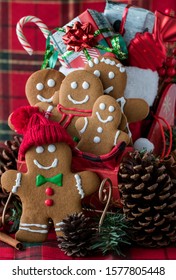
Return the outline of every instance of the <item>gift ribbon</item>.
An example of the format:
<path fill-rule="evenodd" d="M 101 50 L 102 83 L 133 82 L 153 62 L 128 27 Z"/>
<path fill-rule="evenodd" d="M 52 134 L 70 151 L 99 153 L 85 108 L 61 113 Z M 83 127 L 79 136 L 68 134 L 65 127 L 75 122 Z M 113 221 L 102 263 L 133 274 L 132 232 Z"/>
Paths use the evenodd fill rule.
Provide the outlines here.
<path fill-rule="evenodd" d="M 111 31 L 107 28 L 101 29 L 96 30 L 93 34 L 93 37 L 85 34 L 85 36 L 78 30 L 74 29 L 76 34 L 74 38 L 74 36 L 71 32 L 71 27 L 66 27 L 66 29 L 62 28 L 57 28 L 56 30 L 60 32 L 65 32 L 66 34 L 62 37 L 64 37 L 64 41 L 68 43 L 67 50 L 64 54 L 61 55 L 62 59 L 66 59 L 68 57 L 73 53 L 76 51 L 83 51 L 87 60 L 91 60 L 91 58 L 87 49 L 93 47 L 115 54 L 119 59 L 124 60 L 122 59 L 127 59 L 128 55 L 128 51 L 126 45 L 126 44 L 121 34 L 118 34 L 114 35 L 111 39 L 112 48 L 110 47 L 106 47 L 102 45 L 96 45 L 95 37 L 105 32 Z M 44 58 L 44 61 L 42 65 L 42 69 L 47 68 L 47 67 L 54 68 L 59 54 L 50 43 L 50 34 L 46 41 L 46 50 Z M 79 42 L 78 38 L 75 39 L 76 35 L 79 36 L 81 33 L 83 38 L 82 37 L 80 44 L 80 46 L 78 46 Z M 89 31 L 90 31 L 90 27 L 91 25 L 89 22 L 89 26 L 83 26 Z M 69 40 L 68 36 L 73 37 L 72 40 Z M 88 42 L 86 42 L 86 38 L 88 38 Z M 77 21 L 74 25 L 74 28 L 76 25 Z M 67 32 L 65 31 L 68 30 Z"/>
<path fill-rule="evenodd" d="M 59 173 L 61 174 L 58 174 L 55 176 L 48 178 L 47 178 L 42 175 L 37 175 L 36 178 L 36 186 L 38 187 L 42 185 L 47 182 L 50 182 L 57 185 L 58 186 L 62 186 L 63 174 Z"/>

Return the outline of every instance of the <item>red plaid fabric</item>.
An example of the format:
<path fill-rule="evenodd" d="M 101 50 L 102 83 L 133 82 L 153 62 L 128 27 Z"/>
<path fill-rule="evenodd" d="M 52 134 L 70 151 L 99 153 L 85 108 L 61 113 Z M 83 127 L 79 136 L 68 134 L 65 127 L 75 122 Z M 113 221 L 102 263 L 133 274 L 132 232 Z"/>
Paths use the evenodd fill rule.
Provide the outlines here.
<path fill-rule="evenodd" d="M 129 250 L 125 251 L 126 257 L 120 257 L 114 254 L 110 254 L 105 256 L 99 255 L 95 255 L 91 257 L 77 258 L 69 257 L 62 252 L 58 247 L 58 246 L 54 231 L 49 234 L 48 240 L 41 245 L 39 244 L 30 244 L 26 243 L 24 251 L 19 251 L 0 241 L 0 260 L 40 260 L 98 260 L 176 260 L 176 248 L 158 248 L 160 249 L 142 248 L 138 247 L 134 248 L 129 248 Z"/>
<path fill-rule="evenodd" d="M 41 32 L 34 24 L 25 24 L 24 32 L 34 51 L 33 55 L 29 56 L 21 46 L 17 38 L 15 29 L 18 21 L 23 17 L 29 15 L 33 15 L 40 18 L 48 27 L 51 30 L 57 27 L 61 27 L 87 9 L 93 9 L 103 12 L 105 5 L 105 0 L 69 0 L 65 1 L 57 0 L 50 1 L 40 0 L 36 1 L 18 0 L 14 1 L 0 0 L 0 9 L 1 13 L 0 18 L 0 140 L 5 140 L 11 137 L 11 132 L 8 127 L 7 122 L 8 116 L 12 111 L 20 106 L 27 105 L 27 101 L 25 95 L 25 84 L 28 77 L 35 71 L 40 69 L 43 59 L 46 41 Z M 18 251 L 7 245 L 0 241 L 0 260 L 26 259 L 36 260 L 71 259 L 58 249 L 56 238 L 54 233 L 50 233 L 48 240 L 41 245 L 37 244 L 33 245 L 27 243 L 24 251 Z M 163 260 L 176 259 L 176 248 L 170 248 L 158 249 L 130 248 L 125 259 L 152 259 Z M 160 1 L 160 0 L 122 0 L 117 2 L 128 3 L 154 11 L 157 9 L 164 12 L 165 8 L 171 8 L 176 11 L 176 4 L 175 0 Z M 91 259 L 121 259 L 117 256 L 111 255 L 104 256 L 95 256 Z"/>

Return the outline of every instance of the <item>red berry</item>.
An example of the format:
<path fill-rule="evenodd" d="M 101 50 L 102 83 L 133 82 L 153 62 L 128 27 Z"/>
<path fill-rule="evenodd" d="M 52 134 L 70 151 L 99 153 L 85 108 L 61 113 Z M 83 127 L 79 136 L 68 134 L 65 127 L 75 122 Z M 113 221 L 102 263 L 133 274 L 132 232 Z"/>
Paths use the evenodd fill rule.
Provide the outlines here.
<path fill-rule="evenodd" d="M 166 66 L 170 67 L 175 66 L 176 62 L 175 58 L 171 57 L 167 57 L 166 60 L 165 65 L 166 63 Z"/>
<path fill-rule="evenodd" d="M 161 77 L 165 76 L 166 72 L 166 69 L 162 67 L 163 68 L 159 68 L 158 71 L 159 76 L 163 76 Z"/>
<path fill-rule="evenodd" d="M 176 75 L 176 69 L 172 67 L 169 67 L 167 70 L 167 75 L 170 77 L 172 77 Z"/>

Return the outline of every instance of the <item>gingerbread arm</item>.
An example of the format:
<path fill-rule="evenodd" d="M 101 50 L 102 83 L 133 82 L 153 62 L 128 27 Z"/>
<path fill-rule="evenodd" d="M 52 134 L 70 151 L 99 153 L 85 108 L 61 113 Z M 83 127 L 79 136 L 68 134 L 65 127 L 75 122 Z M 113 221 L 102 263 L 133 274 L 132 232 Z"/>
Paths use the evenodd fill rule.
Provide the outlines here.
<path fill-rule="evenodd" d="M 126 102 L 124 106 L 124 113 L 129 123 L 133 122 L 140 121 L 146 118 L 149 112 L 149 107 L 146 101 L 142 99 L 138 98 L 128 98 L 130 99 L 126 99 Z"/>
<path fill-rule="evenodd" d="M 21 185 L 21 183 L 22 173 L 21 173 L 16 170 L 9 170 L 5 172 L 4 172 L 1 177 L 1 182 L 2 188 L 9 192 L 16 193 L 18 195 Z"/>
<path fill-rule="evenodd" d="M 86 196 L 91 194 L 98 190 L 98 189 L 100 185 L 100 180 L 96 173 L 89 171 L 84 171 L 77 174 L 79 179 L 79 182 L 77 182 L 77 189 L 79 185 L 80 193 L 82 190 L 83 195 Z"/>

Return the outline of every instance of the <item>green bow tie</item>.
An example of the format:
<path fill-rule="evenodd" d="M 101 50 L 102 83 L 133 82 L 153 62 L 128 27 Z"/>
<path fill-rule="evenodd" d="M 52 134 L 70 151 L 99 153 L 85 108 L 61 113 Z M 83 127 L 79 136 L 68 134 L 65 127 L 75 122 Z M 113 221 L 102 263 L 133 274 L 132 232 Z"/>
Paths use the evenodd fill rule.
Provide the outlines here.
<path fill-rule="evenodd" d="M 41 175 L 37 175 L 36 178 L 36 186 L 38 187 L 42 185 L 47 182 L 50 182 L 57 185 L 58 186 L 62 186 L 63 174 L 59 173 L 61 174 L 58 174 L 55 176 L 48 178 L 45 177 Z"/>

